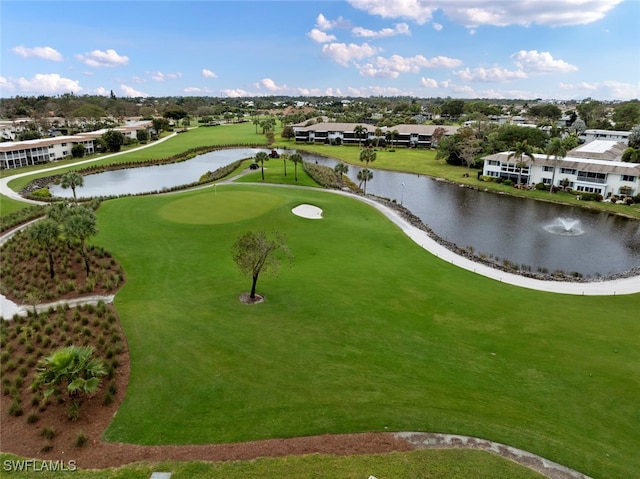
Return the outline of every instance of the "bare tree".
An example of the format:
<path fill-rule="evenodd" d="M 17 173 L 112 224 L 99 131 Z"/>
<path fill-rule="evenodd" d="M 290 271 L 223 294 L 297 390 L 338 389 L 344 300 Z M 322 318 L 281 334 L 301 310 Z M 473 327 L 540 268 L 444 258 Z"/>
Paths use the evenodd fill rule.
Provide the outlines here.
<path fill-rule="evenodd" d="M 268 237 L 265 231 L 259 230 L 246 232 L 237 239 L 232 248 L 232 256 L 241 273 L 252 277 L 252 285 L 250 295 L 251 300 L 255 299 L 258 278 L 261 273 L 274 276 L 278 273 L 281 263 L 281 258 L 290 262 L 293 260 L 293 256 L 285 242 L 284 236 L 278 232 L 273 232 L 272 237 Z M 280 252 L 280 258 L 273 254 L 277 252 Z"/>

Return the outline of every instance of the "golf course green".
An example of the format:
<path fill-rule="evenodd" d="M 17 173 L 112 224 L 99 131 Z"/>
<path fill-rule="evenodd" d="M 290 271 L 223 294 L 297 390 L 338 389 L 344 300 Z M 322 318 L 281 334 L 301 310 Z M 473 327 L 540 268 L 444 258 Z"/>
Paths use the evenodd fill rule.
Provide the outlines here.
<path fill-rule="evenodd" d="M 595 477 L 633 477 L 640 468 L 640 406 L 639 295 L 592 297 L 552 294 L 506 285 L 455 267 L 422 250 L 375 209 L 354 199 L 319 190 L 233 184 L 174 194 L 126 198 L 104 202 L 98 212 L 99 234 L 94 241 L 112 252 L 127 272 L 127 282 L 114 300 L 130 346 L 131 376 L 124 402 L 105 434 L 107 440 L 146 444 L 198 444 L 362 431 L 433 431 L 476 436 L 522 448 Z M 246 305 L 238 297 L 250 289 L 251 279 L 242 276 L 232 260 L 231 246 L 242 233 L 255 229 L 283 232 L 296 259 L 292 267 L 283 267 L 277 277 L 260 277 L 257 290 L 267 298 L 262 304 Z M 322 221 L 296 217 L 290 210 L 301 204 L 312 204 L 324 210 Z"/>

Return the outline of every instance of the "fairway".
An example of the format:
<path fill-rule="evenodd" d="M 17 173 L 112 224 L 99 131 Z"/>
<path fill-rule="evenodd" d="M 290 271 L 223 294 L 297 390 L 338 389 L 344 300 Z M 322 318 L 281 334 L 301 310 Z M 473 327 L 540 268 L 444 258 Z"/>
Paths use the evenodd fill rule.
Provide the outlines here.
<path fill-rule="evenodd" d="M 236 184 L 172 195 L 120 199 L 105 202 L 98 212 L 100 233 L 96 242 L 113 252 L 126 269 L 128 281 L 115 300 L 130 345 L 131 375 L 125 401 L 105 434 L 106 440 L 148 444 L 202 444 L 344 432 L 417 430 L 472 435 L 512 445 L 599 477 L 630 477 L 640 466 L 637 426 L 640 367 L 638 308 L 640 296 L 586 297 L 550 294 L 509 286 L 456 268 L 423 251 L 376 210 L 352 199 L 320 191 Z M 250 279 L 241 276 L 232 261 L 230 247 L 239 235 L 254 228 L 284 232 L 296 262 L 275 278 L 260 278 L 257 291 L 267 297 L 264 303 L 250 306 L 239 303 L 238 295 L 250 289 Z M 290 212 L 303 202 L 323 209 L 323 221 L 309 221 Z M 261 213 L 237 218 L 224 214 L 243 202 L 256 207 Z M 197 206 L 219 201 L 218 213 L 199 212 Z"/>

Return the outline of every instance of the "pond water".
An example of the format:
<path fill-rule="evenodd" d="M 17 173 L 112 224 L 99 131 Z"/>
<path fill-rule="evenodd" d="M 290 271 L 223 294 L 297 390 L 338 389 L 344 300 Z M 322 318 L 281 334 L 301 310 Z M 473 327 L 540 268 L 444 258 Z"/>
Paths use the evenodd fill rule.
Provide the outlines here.
<path fill-rule="evenodd" d="M 213 171 L 241 159 L 253 157 L 259 149 L 248 148 L 231 149 L 219 150 L 203 154 L 183 162 L 145 167 L 116 170 L 84 176 L 83 181 L 83 186 L 76 188 L 77 197 L 95 197 L 146 193 L 196 182 L 204 174 L 208 171 Z M 66 198 L 73 198 L 73 192 L 58 185 L 50 186 L 50 191 L 54 196 Z"/>
<path fill-rule="evenodd" d="M 464 248 L 469 247 L 501 264 L 506 260 L 513 264 L 526 265 L 532 272 L 561 270 L 567 273 L 577 272 L 587 277 L 612 275 L 640 267 L 640 222 L 609 214 L 555 204 L 478 191 L 419 175 L 377 170 L 373 170 L 374 177 L 367 185 L 367 193 L 396 200 L 418 217 L 442 238 Z M 84 187 L 76 189 L 78 196 L 100 196 L 150 192 L 197 181 L 201 175 L 240 159 L 254 156 L 258 149 L 246 149 L 217 150 L 181 163 L 107 172 L 84 177 Z M 305 161 L 317 162 L 331 167 L 335 166 L 336 160 L 305 154 Z M 59 187 L 51 187 L 54 196 L 71 197 L 72 193 Z M 354 182 L 360 168 L 350 165 L 348 175 Z"/>

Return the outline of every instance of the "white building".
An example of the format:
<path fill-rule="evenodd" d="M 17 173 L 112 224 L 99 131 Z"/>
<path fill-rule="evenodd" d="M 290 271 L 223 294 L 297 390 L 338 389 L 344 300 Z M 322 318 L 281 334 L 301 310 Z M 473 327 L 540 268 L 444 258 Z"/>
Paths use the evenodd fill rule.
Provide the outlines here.
<path fill-rule="evenodd" d="M 509 158 L 510 152 L 502 152 L 484 157 L 483 175 L 487 177 L 508 179 L 516 182 L 520 174 L 522 185 L 533 185 L 540 183 L 557 186 L 566 186 L 576 191 L 602 194 L 604 199 L 613 195 L 632 196 L 640 194 L 640 164 L 619 161 L 626 147 L 625 143 L 605 140 L 596 140 L 578 147 L 568 152 L 566 157 L 557 160 L 544 154 L 534 154 L 534 162 L 525 157 L 526 166 L 519 169 L 514 158 Z"/>
<path fill-rule="evenodd" d="M 96 149 L 95 140 L 108 130 L 102 130 L 93 132 L 81 133 L 71 136 L 61 136 L 16 142 L 0 142 L 0 169 L 16 168 L 59 160 L 70 157 L 72 148 L 77 144 L 82 144 L 85 148 L 85 155 L 95 154 Z M 135 139 L 138 130 L 151 128 L 151 122 L 147 121 L 115 128 L 113 130 L 122 132 L 127 138 Z"/>
<path fill-rule="evenodd" d="M 592 129 L 588 129 L 579 137 L 587 143 L 597 140 L 607 140 L 621 142 L 628 144 L 628 140 L 631 132 L 629 131 L 618 131 L 610 130 Z"/>

